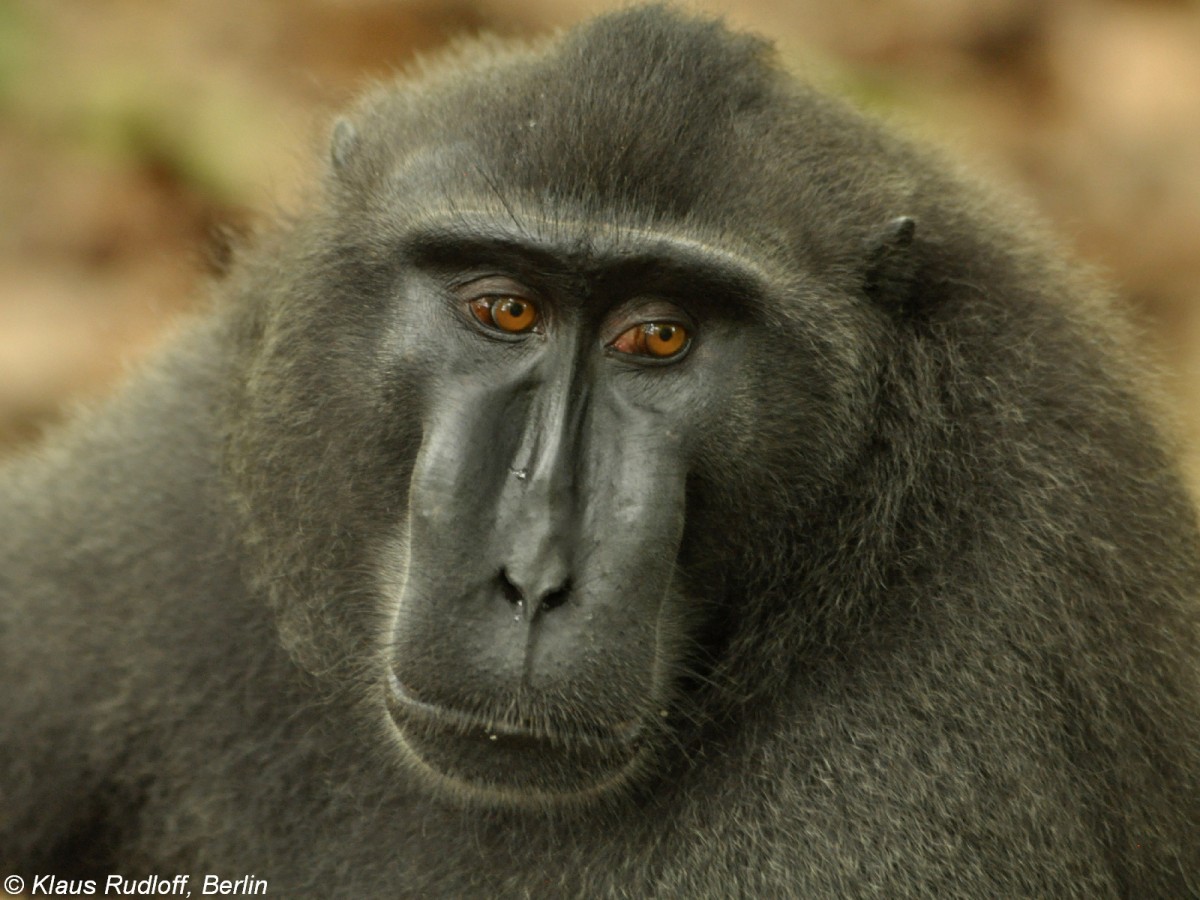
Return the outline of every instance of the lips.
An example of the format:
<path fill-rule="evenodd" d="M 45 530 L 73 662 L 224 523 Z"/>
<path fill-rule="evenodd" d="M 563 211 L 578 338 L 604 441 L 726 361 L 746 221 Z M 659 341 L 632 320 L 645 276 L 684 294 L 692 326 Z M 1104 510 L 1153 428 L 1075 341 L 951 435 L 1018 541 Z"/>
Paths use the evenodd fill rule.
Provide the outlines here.
<path fill-rule="evenodd" d="M 548 713 L 536 717 L 488 716 L 459 710 L 421 700 L 388 669 L 388 708 L 404 745 L 422 767 L 445 779 L 450 786 L 489 799 L 508 803 L 561 801 L 602 792 L 626 781 L 643 754 L 643 720 L 631 720 L 616 724 L 565 721 L 564 715 Z"/>

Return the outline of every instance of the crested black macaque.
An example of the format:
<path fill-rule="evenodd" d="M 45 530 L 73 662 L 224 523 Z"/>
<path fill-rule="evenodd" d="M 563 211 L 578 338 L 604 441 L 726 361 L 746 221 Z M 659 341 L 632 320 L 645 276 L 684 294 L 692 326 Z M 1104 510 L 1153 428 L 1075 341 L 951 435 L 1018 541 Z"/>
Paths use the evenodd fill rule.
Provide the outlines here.
<path fill-rule="evenodd" d="M 1194 515 L 1105 291 L 1061 258 L 1027 213 L 999 202 L 940 161 L 782 73 L 764 42 L 656 7 L 615 13 L 534 48 L 475 43 L 411 81 L 373 93 L 333 128 L 327 176 L 310 206 L 247 246 L 217 289 L 218 302 L 119 394 L 2 475 L 0 875 L 257 877 L 278 897 L 919 898 L 1180 898 L 1200 895 L 1200 540 Z"/>

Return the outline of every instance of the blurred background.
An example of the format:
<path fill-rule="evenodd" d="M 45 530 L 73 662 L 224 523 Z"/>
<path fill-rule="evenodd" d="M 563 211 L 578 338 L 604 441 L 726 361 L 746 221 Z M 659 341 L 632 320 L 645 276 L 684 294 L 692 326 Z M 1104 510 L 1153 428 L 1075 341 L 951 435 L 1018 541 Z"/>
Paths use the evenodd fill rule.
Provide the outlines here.
<path fill-rule="evenodd" d="M 560 28 L 614 4 L 594 0 L 0 0 L 0 455 L 12 452 L 68 412 L 73 402 L 99 396 L 187 310 L 200 304 L 213 234 L 252 227 L 256 214 L 288 208 L 323 155 L 329 115 L 366 84 L 462 35 L 488 31 L 517 37 Z M 744 0 L 697 6 L 775 39 L 786 65 L 921 134 L 1034 199 L 1079 256 L 1107 270 L 1164 367 L 1194 487 L 1200 484 L 1200 0 Z"/>

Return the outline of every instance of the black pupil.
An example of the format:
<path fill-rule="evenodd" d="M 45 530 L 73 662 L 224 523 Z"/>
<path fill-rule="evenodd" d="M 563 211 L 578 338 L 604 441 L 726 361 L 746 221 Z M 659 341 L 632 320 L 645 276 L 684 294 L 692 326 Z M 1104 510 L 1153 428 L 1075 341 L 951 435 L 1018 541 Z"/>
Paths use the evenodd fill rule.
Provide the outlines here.
<path fill-rule="evenodd" d="M 672 339 L 674 332 L 674 328 L 668 325 L 666 326 L 660 326 L 658 329 L 658 338 L 664 342 L 668 342 Z"/>
<path fill-rule="evenodd" d="M 519 318 L 523 313 L 525 309 L 524 305 L 521 301 L 511 300 L 507 302 L 506 311 L 509 315 L 515 318 Z"/>

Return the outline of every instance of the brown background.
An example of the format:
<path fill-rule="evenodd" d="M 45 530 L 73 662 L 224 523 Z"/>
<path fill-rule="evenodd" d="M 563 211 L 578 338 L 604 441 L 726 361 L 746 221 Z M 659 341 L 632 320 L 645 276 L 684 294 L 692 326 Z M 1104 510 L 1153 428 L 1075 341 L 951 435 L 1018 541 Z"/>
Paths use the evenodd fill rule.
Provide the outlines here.
<path fill-rule="evenodd" d="M 354 0 L 0 0 L 0 453 L 11 452 L 65 414 L 73 399 L 98 397 L 185 311 L 203 299 L 204 257 L 214 227 L 252 222 L 252 210 L 286 209 L 306 180 L 311 159 L 321 156 L 328 114 L 370 79 L 386 75 L 462 33 L 532 34 L 568 24 L 612 4 L 589 0 L 485 0 L 445 3 Z M 751 0 L 736 5 L 701 5 L 777 40 L 785 64 L 936 141 L 1032 197 L 1082 257 L 1108 270 L 1165 366 L 1194 484 L 1200 484 L 1200 3 L 1190 0 Z"/>

